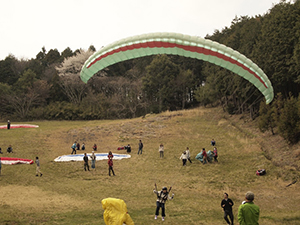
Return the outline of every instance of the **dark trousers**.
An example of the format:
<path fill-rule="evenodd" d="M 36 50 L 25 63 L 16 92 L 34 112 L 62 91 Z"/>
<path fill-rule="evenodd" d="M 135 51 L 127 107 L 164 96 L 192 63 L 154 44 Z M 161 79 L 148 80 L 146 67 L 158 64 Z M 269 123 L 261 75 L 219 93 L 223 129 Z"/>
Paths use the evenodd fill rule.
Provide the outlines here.
<path fill-rule="evenodd" d="M 183 166 L 186 166 L 187 159 L 182 159 Z"/>
<path fill-rule="evenodd" d="M 114 176 L 115 174 L 112 166 L 109 166 L 109 176 L 111 176 L 111 170 Z"/>
<path fill-rule="evenodd" d="M 156 204 L 157 208 L 156 209 L 155 215 L 158 216 L 159 214 L 159 209 L 162 208 L 162 217 L 165 217 L 165 203 L 161 203 L 157 201 Z"/>
<path fill-rule="evenodd" d="M 143 148 L 139 148 L 138 153 L 139 155 L 140 151 L 142 155 L 142 152 Z"/>
<path fill-rule="evenodd" d="M 86 171 L 87 168 L 88 170 L 89 171 L 90 171 L 89 166 L 89 164 L 88 163 L 84 163 L 84 170 Z"/>
<path fill-rule="evenodd" d="M 228 215 L 230 219 L 231 220 L 231 225 L 235 224 L 233 222 L 234 219 L 232 211 L 224 211 L 224 218 L 228 225 L 229 224 L 230 224 L 229 220 L 228 219 Z"/>
<path fill-rule="evenodd" d="M 72 148 L 72 153 L 70 154 L 73 154 L 73 151 L 76 155 L 76 149 L 74 148 Z"/>
<path fill-rule="evenodd" d="M 163 158 L 164 156 L 164 152 L 162 151 L 160 151 L 160 158 Z"/>
<path fill-rule="evenodd" d="M 214 161 L 217 162 L 218 162 L 218 161 L 217 157 L 219 156 L 214 156 Z"/>
<path fill-rule="evenodd" d="M 190 156 L 188 159 L 190 163 L 192 163 L 191 158 L 190 160 Z"/>

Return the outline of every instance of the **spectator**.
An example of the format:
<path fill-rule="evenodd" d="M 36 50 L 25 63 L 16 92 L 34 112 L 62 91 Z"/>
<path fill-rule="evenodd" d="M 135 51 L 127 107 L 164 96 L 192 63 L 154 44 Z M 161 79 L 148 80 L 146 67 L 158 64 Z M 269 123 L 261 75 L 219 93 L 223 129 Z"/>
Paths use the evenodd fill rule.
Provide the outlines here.
<path fill-rule="evenodd" d="M 74 154 L 72 153 L 76 154 L 76 149 L 77 145 L 76 142 L 77 144 L 76 140 L 71 147 L 72 151 L 73 152 L 70 154 Z"/>
<path fill-rule="evenodd" d="M 95 143 L 93 146 L 93 151 L 97 151 L 97 145 Z"/>
<path fill-rule="evenodd" d="M 94 169 L 95 169 L 95 165 L 96 157 L 94 153 L 94 151 L 92 151 L 92 155 L 90 156 L 91 158 L 91 168 Z"/>
<path fill-rule="evenodd" d="M 140 151 L 142 155 L 143 145 L 143 144 L 141 140 L 139 140 L 139 144 L 138 153 L 138 155 Z"/>
<path fill-rule="evenodd" d="M 8 154 L 9 153 L 13 153 L 13 150 L 11 145 L 10 144 L 8 148 L 7 149 Z"/>
<path fill-rule="evenodd" d="M 129 143 L 128 145 L 124 147 L 129 155 L 130 152 L 131 154 L 131 147 Z"/>
<path fill-rule="evenodd" d="M 214 146 L 216 145 L 216 142 L 213 138 L 211 141 L 211 145 Z"/>
<path fill-rule="evenodd" d="M 78 141 L 76 146 L 77 148 L 77 150 L 80 150 L 80 145 Z"/>
<path fill-rule="evenodd" d="M 89 167 L 88 158 L 86 153 L 84 153 L 84 158 L 83 156 L 84 164 L 84 168 L 85 172 L 87 168 L 89 172 L 90 171 Z"/>
<path fill-rule="evenodd" d="M 186 151 L 184 151 L 181 156 L 180 159 L 182 160 L 183 166 L 186 166 L 187 158 Z"/>
<path fill-rule="evenodd" d="M 10 120 L 8 120 L 7 123 L 7 129 L 10 129 L 11 125 Z"/>
<path fill-rule="evenodd" d="M 163 144 L 160 144 L 159 148 L 160 158 L 163 158 L 164 156 L 164 148 Z"/>
<path fill-rule="evenodd" d="M 81 150 L 85 150 L 85 144 L 83 142 L 81 149 Z"/>
<path fill-rule="evenodd" d="M 223 208 L 224 212 L 224 218 L 228 225 L 232 224 L 232 225 L 234 224 L 233 220 L 234 222 L 234 217 L 232 211 L 232 206 L 234 205 L 233 201 L 229 198 L 228 199 L 228 194 L 226 193 L 224 193 L 224 198 L 221 202 L 221 207 Z M 228 215 L 231 221 L 231 223 L 229 222 L 228 217 Z"/>
<path fill-rule="evenodd" d="M 240 225 L 257 225 L 260 223 L 258 223 L 260 211 L 259 206 L 255 205 L 253 201 L 254 199 L 254 193 L 250 191 L 249 190 L 246 194 L 245 199 L 245 203 L 239 206 L 238 213 L 238 221 Z"/>
<path fill-rule="evenodd" d="M 218 156 L 217 148 L 215 146 L 213 151 L 214 155 L 213 158 L 214 156 L 214 162 L 218 162 L 218 158 L 217 160 Z"/>
<path fill-rule="evenodd" d="M 187 160 L 191 163 L 192 163 L 191 159 L 190 158 L 190 151 L 188 146 L 186 149 Z"/>
<path fill-rule="evenodd" d="M 40 174 L 40 178 L 43 174 L 41 173 L 40 166 L 39 158 L 37 156 L 35 161 L 36 165 L 36 176 L 39 176 Z"/>

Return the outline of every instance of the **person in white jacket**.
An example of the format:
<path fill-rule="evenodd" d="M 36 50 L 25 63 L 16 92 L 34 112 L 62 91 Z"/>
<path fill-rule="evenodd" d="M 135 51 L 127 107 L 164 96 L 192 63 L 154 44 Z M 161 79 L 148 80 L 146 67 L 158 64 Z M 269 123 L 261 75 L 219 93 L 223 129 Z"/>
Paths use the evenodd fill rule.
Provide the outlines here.
<path fill-rule="evenodd" d="M 188 146 L 186 149 L 187 160 L 191 163 L 192 163 L 191 159 L 190 158 L 190 151 Z"/>
<path fill-rule="evenodd" d="M 184 151 L 181 156 L 180 159 L 182 160 L 183 166 L 186 166 L 187 158 L 187 156 L 186 151 Z"/>
<path fill-rule="evenodd" d="M 164 156 L 164 145 L 162 144 L 160 144 L 159 148 L 160 158 L 163 158 Z"/>

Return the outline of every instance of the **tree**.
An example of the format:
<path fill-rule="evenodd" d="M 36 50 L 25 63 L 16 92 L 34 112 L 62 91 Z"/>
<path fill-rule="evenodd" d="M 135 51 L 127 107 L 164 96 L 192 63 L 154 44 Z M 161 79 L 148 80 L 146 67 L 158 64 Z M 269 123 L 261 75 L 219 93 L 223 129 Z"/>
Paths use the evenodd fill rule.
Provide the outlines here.
<path fill-rule="evenodd" d="M 258 124 L 259 128 L 262 132 L 269 131 L 269 130 L 271 131 L 273 135 L 275 135 L 274 128 L 276 127 L 276 123 L 274 109 L 271 105 L 267 105 L 263 100 L 260 105 L 259 114 Z"/>
<path fill-rule="evenodd" d="M 66 95 L 72 103 L 76 104 L 80 104 L 82 100 L 86 93 L 87 85 L 81 81 L 80 76 L 80 72 L 82 67 L 84 63 L 92 53 L 91 51 L 85 51 L 81 50 L 80 52 L 73 56 L 65 59 L 63 63 L 60 66 L 56 67 L 58 74 L 60 77 L 60 86 Z"/>
<path fill-rule="evenodd" d="M 173 107 L 172 102 L 174 101 L 175 93 L 175 80 L 180 72 L 179 66 L 170 61 L 167 55 L 157 55 L 146 69 L 146 76 L 142 79 L 143 83 L 143 91 L 146 98 L 150 101 L 152 106 L 152 110 L 156 112 L 161 112 L 164 110 L 171 109 L 172 111 Z"/>

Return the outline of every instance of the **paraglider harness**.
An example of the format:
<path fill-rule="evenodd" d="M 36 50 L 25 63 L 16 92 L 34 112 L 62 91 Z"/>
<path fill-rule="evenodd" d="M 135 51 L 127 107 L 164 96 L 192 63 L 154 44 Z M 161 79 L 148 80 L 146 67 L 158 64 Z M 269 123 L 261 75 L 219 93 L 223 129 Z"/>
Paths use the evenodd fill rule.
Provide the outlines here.
<path fill-rule="evenodd" d="M 162 192 L 161 190 L 159 194 L 157 191 L 157 187 L 155 183 L 155 189 L 157 193 L 155 194 L 157 194 L 157 198 L 158 198 L 160 202 L 166 202 L 168 199 L 168 195 L 170 192 L 172 188 L 171 186 L 169 189 L 168 191 L 166 187 L 165 186 L 162 190 Z M 167 191 L 165 194 L 163 191 L 163 190 L 167 190 Z M 162 194 L 164 194 L 164 195 L 162 198 Z"/>

